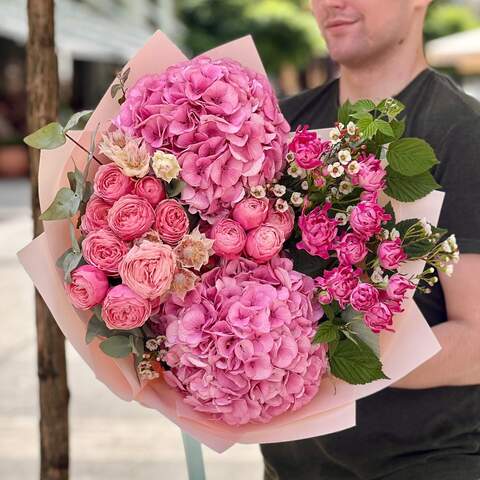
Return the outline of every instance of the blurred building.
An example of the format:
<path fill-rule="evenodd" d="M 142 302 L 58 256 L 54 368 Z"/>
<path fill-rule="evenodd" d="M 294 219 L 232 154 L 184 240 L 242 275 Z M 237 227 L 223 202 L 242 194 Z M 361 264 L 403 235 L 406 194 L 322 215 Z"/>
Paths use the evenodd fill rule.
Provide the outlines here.
<path fill-rule="evenodd" d="M 136 52 L 156 29 L 160 28 L 174 40 L 178 40 L 183 30 L 174 15 L 174 0 L 101 0 L 57 0 L 55 16 L 56 38 L 61 96 L 61 117 L 67 117 L 73 111 L 94 107 L 105 91 L 117 72 Z M 26 173 L 27 166 L 26 155 L 22 140 L 26 133 L 25 46 L 28 37 L 27 0 L 0 0 L 1 21 L 0 28 L 0 175 Z"/>

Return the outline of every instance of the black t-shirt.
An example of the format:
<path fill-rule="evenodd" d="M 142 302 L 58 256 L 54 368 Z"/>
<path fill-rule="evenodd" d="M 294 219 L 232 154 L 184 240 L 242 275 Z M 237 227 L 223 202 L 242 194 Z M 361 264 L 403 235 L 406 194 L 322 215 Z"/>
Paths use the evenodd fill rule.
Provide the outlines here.
<path fill-rule="evenodd" d="M 357 425 L 347 430 L 302 441 L 262 445 L 267 479 L 278 480 L 480 480 L 480 385 L 413 390 L 390 387 L 357 402 Z M 423 138 L 432 145 L 440 162 L 433 174 L 446 193 L 439 224 L 456 234 L 461 253 L 480 253 L 480 103 L 460 90 L 448 77 L 428 68 L 419 74 L 396 98 L 406 105 L 406 135 Z M 299 123 L 314 128 L 331 128 L 336 120 L 339 97 L 339 81 L 335 80 L 286 100 L 280 105 L 293 130 Z M 442 288 L 438 282 L 430 295 L 416 295 L 415 300 L 431 327 L 448 320 Z"/>

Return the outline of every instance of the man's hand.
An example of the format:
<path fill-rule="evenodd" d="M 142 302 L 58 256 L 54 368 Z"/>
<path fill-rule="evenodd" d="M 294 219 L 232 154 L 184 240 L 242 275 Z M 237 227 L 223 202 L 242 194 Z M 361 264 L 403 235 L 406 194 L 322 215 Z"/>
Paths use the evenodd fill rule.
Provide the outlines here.
<path fill-rule="evenodd" d="M 440 273 L 440 280 L 445 298 L 448 320 L 432 328 L 442 347 L 441 351 L 426 362 L 392 385 L 397 388 L 418 389 L 445 386 L 455 386 L 480 384 L 480 254 L 463 254 L 455 267 L 452 278 Z"/>

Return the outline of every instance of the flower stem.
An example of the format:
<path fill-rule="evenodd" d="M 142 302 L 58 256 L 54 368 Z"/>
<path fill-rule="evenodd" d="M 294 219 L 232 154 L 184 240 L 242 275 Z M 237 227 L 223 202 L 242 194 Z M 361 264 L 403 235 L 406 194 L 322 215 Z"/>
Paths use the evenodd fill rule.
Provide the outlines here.
<path fill-rule="evenodd" d="M 90 152 L 67 133 L 65 133 L 65 136 L 77 146 L 89 155 L 91 155 L 94 160 L 100 165 L 103 165 L 95 156 L 94 154 Z"/>

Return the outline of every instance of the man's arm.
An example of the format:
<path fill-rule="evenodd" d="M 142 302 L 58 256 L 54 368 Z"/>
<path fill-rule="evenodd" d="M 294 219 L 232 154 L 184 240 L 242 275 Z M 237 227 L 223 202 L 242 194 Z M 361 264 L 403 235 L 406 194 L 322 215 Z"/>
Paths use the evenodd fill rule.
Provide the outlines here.
<path fill-rule="evenodd" d="M 455 267 L 454 274 L 450 277 L 440 273 L 440 280 L 444 293 L 448 317 L 447 321 L 433 327 L 433 331 L 442 347 L 440 352 L 391 386 L 399 388 L 414 389 L 430 388 L 444 386 L 456 386 L 480 384 L 480 254 L 463 254 Z"/>

